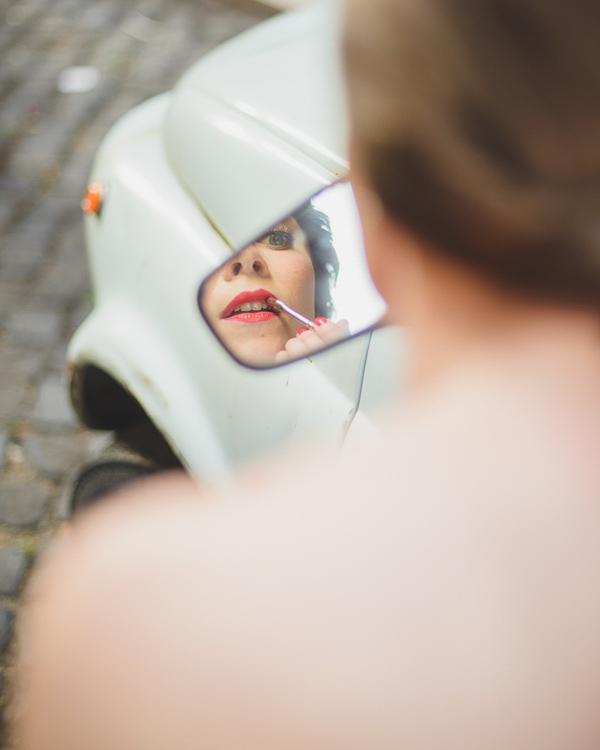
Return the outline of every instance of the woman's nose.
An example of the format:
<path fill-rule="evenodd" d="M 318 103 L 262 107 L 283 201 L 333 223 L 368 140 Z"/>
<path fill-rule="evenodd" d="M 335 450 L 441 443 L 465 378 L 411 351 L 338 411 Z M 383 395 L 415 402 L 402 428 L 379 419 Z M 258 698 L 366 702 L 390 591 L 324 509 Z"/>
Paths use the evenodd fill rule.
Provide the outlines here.
<path fill-rule="evenodd" d="M 243 250 L 228 264 L 225 276 L 226 280 L 230 280 L 240 275 L 257 275 L 263 277 L 268 275 L 268 268 L 265 260 L 258 249 L 254 246 L 249 246 Z"/>

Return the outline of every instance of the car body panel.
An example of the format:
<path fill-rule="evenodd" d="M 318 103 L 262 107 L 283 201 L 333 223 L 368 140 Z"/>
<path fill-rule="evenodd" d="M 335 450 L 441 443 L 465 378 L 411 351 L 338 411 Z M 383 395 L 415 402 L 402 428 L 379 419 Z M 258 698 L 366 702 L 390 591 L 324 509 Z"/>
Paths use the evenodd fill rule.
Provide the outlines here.
<path fill-rule="evenodd" d="M 264 230 L 284 202 L 291 209 L 325 184 L 336 180 L 334 154 L 343 152 L 344 127 L 325 126 L 323 154 L 273 125 L 270 113 L 249 116 L 239 90 L 229 89 L 231 120 L 246 133 L 242 139 L 232 136 L 230 143 L 246 144 L 246 151 L 236 151 L 223 140 L 214 162 L 188 159 L 195 170 L 207 172 L 193 187 L 184 173 L 185 149 L 178 153 L 186 129 L 204 121 L 203 138 L 214 146 L 223 133 L 210 134 L 211 116 L 228 109 L 227 99 L 217 100 L 218 79 L 210 88 L 202 82 L 229 59 L 226 48 L 200 62 L 182 87 L 184 107 L 199 107 L 198 117 L 177 130 L 177 92 L 156 97 L 125 115 L 108 133 L 97 154 L 90 178 L 107 186 L 101 213 L 85 217 L 86 239 L 95 300 L 93 310 L 74 335 L 68 350 L 68 372 L 77 373 L 92 365 L 104 371 L 136 399 L 192 474 L 204 481 L 221 481 L 241 462 L 285 444 L 308 439 L 313 433 L 335 445 L 341 445 L 358 410 L 369 346 L 382 335 L 377 331 L 360 335 L 314 356 L 276 369 L 257 371 L 241 366 L 221 346 L 199 312 L 196 295 L 203 279 L 234 252 L 236 238 Z M 230 79 L 254 46 L 273 64 L 264 44 L 272 29 L 294 28 L 294 13 L 283 18 L 232 43 Z M 305 39 L 307 57 L 318 45 L 315 37 L 322 35 L 321 45 L 331 52 L 331 28 L 323 26 L 323 13 L 301 12 L 302 32 L 295 45 Z M 256 192 L 255 212 L 242 212 L 249 199 L 232 187 L 226 201 L 222 194 L 212 204 L 213 188 L 226 175 Z M 264 185 L 251 178 L 277 152 L 272 165 L 279 178 Z M 341 95 L 332 80 L 322 80 L 336 102 L 324 120 L 340 118 Z M 325 95 L 320 91 L 311 110 L 318 122 L 317 105 Z M 304 177 L 299 163 L 312 165 L 313 174 Z M 263 83 L 257 81 L 256 101 L 260 101 Z M 316 140 L 320 125 L 315 124 L 309 137 Z M 312 85 L 302 94 L 308 96 L 319 86 Z M 213 213 L 222 201 L 220 219 Z M 283 157 L 294 154 L 296 165 Z M 190 130 L 186 148 L 193 148 Z M 383 391 L 370 400 L 385 398 Z M 335 5 L 324 4 L 330 14 Z"/>

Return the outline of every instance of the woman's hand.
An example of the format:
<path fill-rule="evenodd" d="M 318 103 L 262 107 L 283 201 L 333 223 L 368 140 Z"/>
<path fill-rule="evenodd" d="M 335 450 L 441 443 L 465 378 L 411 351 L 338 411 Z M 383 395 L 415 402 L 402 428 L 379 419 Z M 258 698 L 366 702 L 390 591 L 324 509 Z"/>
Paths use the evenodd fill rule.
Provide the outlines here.
<path fill-rule="evenodd" d="M 286 342 L 284 349 L 275 356 L 275 364 L 279 364 L 304 357 L 336 342 L 346 338 L 350 335 L 348 322 L 344 319 L 334 324 L 323 317 L 319 317 L 314 320 L 315 329 L 302 328 L 298 329 L 297 335 Z"/>

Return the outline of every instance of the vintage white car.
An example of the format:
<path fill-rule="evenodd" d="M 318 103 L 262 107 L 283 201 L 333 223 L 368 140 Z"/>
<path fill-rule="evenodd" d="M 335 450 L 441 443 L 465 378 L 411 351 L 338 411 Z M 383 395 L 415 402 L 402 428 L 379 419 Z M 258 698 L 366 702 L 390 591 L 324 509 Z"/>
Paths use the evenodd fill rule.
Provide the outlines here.
<path fill-rule="evenodd" d="M 320 2 L 300 10 L 276 16 L 219 47 L 195 64 L 172 91 L 154 98 L 128 112 L 105 137 L 93 165 L 88 193 L 83 203 L 94 306 L 70 342 L 67 371 L 72 403 L 82 423 L 92 429 L 114 431 L 115 445 L 82 471 L 74 489 L 73 502 L 77 508 L 107 489 L 149 471 L 181 465 L 202 483 L 222 482 L 238 463 L 289 441 L 307 439 L 314 433 L 338 446 L 349 440 L 357 429 L 368 429 L 371 411 L 386 400 L 403 364 L 389 338 L 401 336 L 399 329 L 375 326 L 385 307 L 372 286 L 361 251 L 360 229 L 348 182 L 346 117 L 337 43 L 340 12 L 335 2 Z M 337 313 L 349 322 L 351 337 L 323 351 L 275 366 L 269 360 L 250 368 L 213 333 L 210 318 L 198 303 L 202 281 L 279 224 L 300 206 L 314 206 L 328 214 L 340 270 L 330 289 Z M 273 327 L 286 317 L 279 311 L 269 316 Z M 270 244 L 289 241 L 278 236 Z"/>

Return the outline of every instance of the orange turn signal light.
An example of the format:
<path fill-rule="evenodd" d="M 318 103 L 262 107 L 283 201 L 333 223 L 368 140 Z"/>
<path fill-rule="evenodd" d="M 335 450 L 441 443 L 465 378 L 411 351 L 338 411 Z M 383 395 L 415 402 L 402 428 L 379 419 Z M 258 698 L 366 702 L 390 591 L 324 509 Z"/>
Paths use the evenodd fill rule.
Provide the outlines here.
<path fill-rule="evenodd" d="M 88 186 L 81 204 L 82 211 L 87 215 L 95 214 L 98 215 L 101 209 L 105 190 L 104 184 L 100 182 L 91 182 Z"/>

